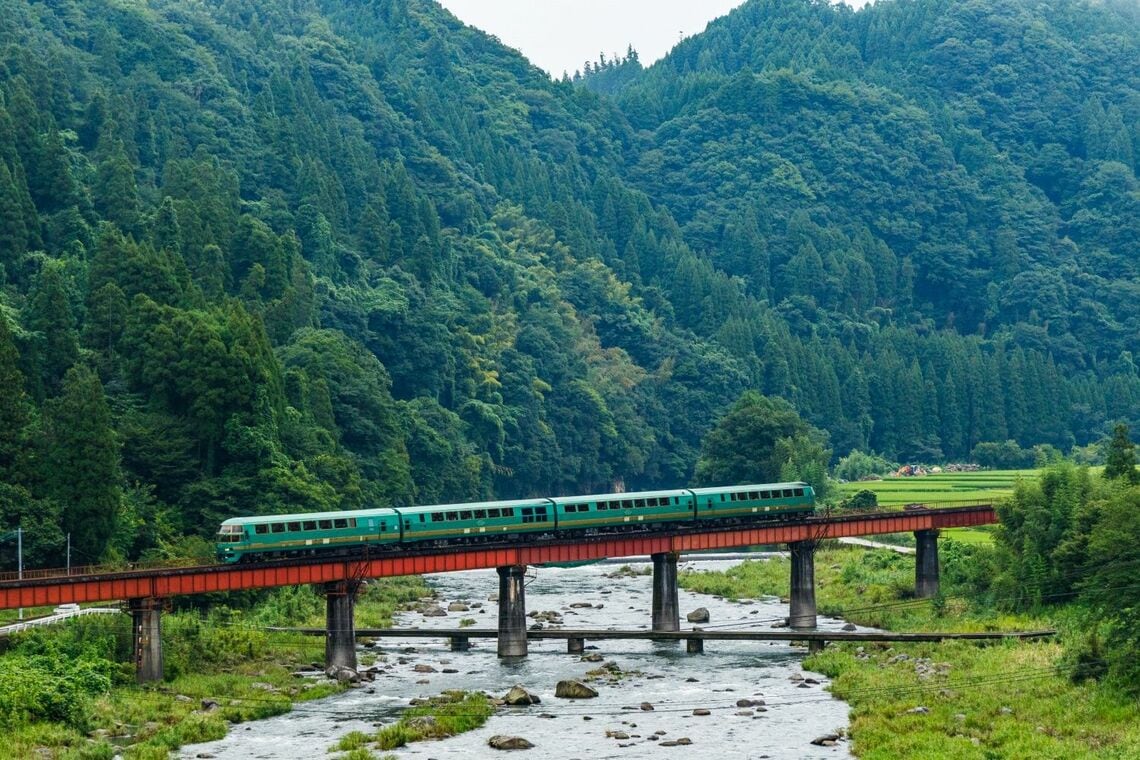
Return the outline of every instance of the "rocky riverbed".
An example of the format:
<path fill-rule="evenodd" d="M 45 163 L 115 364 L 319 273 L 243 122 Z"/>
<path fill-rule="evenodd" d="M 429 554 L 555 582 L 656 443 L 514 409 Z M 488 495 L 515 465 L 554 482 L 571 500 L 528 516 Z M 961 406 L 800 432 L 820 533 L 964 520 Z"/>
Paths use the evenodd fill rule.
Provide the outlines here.
<path fill-rule="evenodd" d="M 850 758 L 844 734 L 848 707 L 825 692 L 826 679 L 799 667 L 806 649 L 773 642 L 707 642 L 704 655 L 687 655 L 683 642 L 590 641 L 585 655 L 568 655 L 564 640 L 530 641 L 530 657 L 516 662 L 499 662 L 493 640 L 473 640 L 470 652 L 450 652 L 446 638 L 370 642 L 360 650 L 361 668 L 372 668 L 374 679 L 333 698 L 299 706 L 289 715 L 236 727 L 221 741 L 185 747 L 180 756 L 248 760 L 273 760 L 324 755 L 345 734 L 354 730 L 369 732 L 396 719 L 408 704 L 451 689 L 480 690 L 502 699 L 517 684 L 539 701 L 520 706 L 503 706 L 482 728 L 442 741 L 413 744 L 395 751 L 398 758 L 467 758 L 499 753 L 488 745 L 493 737 L 522 737 L 535 747 L 514 752 L 551 760 L 660 757 L 695 752 L 723 760 L 751 758 Z M 649 629 L 651 594 L 650 576 L 609 563 L 569 569 L 540 568 L 525 589 L 531 626 L 587 628 Z M 496 627 L 497 576 L 493 570 L 430 576 L 437 597 L 400 617 L 398 626 L 423 628 Z M 709 612 L 704 628 L 769 629 L 787 615 L 787 605 L 773 599 L 733 602 L 680 591 L 682 618 L 701 607 Z M 820 619 L 821 628 L 840 629 L 845 621 Z M 370 627 L 371 621 L 357 619 L 358 628 Z M 724 568 L 730 561 L 701 566 Z"/>

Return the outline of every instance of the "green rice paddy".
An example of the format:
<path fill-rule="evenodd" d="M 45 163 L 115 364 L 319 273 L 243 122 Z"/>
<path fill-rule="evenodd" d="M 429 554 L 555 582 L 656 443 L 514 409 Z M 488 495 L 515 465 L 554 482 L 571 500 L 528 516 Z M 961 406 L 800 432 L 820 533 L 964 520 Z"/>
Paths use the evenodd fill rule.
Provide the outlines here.
<path fill-rule="evenodd" d="M 950 473 L 940 473 L 909 477 L 888 477 L 881 480 L 852 482 L 840 484 L 837 489 L 841 498 L 865 489 L 877 493 L 880 506 L 889 507 L 915 503 L 949 506 L 954 504 L 989 503 L 1012 494 L 1015 483 L 1020 479 L 1032 479 L 1037 477 L 1039 471 L 1034 469 Z"/>

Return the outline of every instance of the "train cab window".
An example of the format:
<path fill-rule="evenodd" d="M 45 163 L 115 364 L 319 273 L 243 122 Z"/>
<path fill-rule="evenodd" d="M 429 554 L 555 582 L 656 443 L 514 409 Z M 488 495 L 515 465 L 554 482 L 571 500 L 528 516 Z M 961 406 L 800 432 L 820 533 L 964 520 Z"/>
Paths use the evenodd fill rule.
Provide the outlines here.
<path fill-rule="evenodd" d="M 442 522 L 445 518 L 443 513 L 436 512 L 431 514 L 431 518 L 432 522 Z"/>
<path fill-rule="evenodd" d="M 303 530 L 308 531 L 313 531 L 317 529 L 315 521 L 303 521 Z"/>
<path fill-rule="evenodd" d="M 492 508 L 488 510 L 488 518 L 499 518 L 501 515 L 500 509 L 496 508 Z"/>
<path fill-rule="evenodd" d="M 352 528 L 356 528 L 357 526 L 357 518 L 348 518 L 348 526 Z"/>
<path fill-rule="evenodd" d="M 324 530 L 328 530 L 332 528 L 332 520 L 322 520 L 318 521 L 319 529 Z"/>
<path fill-rule="evenodd" d="M 798 497 L 802 497 L 804 494 L 804 490 L 801 488 L 798 488 L 794 489 L 794 495 Z"/>
<path fill-rule="evenodd" d="M 268 533 L 269 529 L 269 524 L 258 524 L 254 526 L 256 534 L 261 535 Z"/>
<path fill-rule="evenodd" d="M 333 522 L 334 524 L 334 528 L 341 529 L 347 528 L 348 524 L 347 519 L 341 518 L 335 518 Z"/>
<path fill-rule="evenodd" d="M 301 531 L 300 522 L 288 522 L 288 530 L 291 532 L 296 532 Z"/>
<path fill-rule="evenodd" d="M 286 527 L 284 523 L 275 523 L 271 525 L 271 533 L 283 533 L 286 531 Z"/>
<path fill-rule="evenodd" d="M 487 516 L 487 510 L 483 509 L 474 510 L 474 519 L 485 519 Z"/>
<path fill-rule="evenodd" d="M 379 532 L 386 532 L 386 525 L 384 522 L 380 522 L 379 527 Z"/>

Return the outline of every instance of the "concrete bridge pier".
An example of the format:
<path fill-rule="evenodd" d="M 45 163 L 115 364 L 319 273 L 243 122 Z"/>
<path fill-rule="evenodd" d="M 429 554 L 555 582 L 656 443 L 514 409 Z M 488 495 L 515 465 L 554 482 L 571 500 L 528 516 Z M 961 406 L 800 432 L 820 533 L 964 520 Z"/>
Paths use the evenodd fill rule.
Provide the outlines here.
<path fill-rule="evenodd" d="M 937 595 L 939 590 L 938 529 L 915 531 L 916 547 L 915 592 L 917 598 L 931 598 Z"/>
<path fill-rule="evenodd" d="M 527 656 L 528 647 L 524 587 L 525 566 L 513 565 L 498 567 L 499 583 L 499 598 L 497 653 L 500 658 Z"/>
<path fill-rule="evenodd" d="M 677 574 L 678 554 L 674 552 L 651 554 L 653 566 L 652 630 L 669 632 L 680 631 Z"/>
<path fill-rule="evenodd" d="M 163 652 L 161 644 L 161 616 L 164 600 L 153 598 L 133 598 L 128 601 L 128 610 L 132 617 L 133 631 L 133 649 L 137 680 L 140 684 L 163 680 Z"/>
<path fill-rule="evenodd" d="M 814 551 L 816 547 L 816 541 L 805 540 L 789 543 L 791 555 L 790 605 L 789 626 L 794 629 L 812 629 L 816 628 L 817 616 L 814 583 Z"/>
<path fill-rule="evenodd" d="M 355 599 L 358 583 L 341 581 L 323 584 L 323 592 L 326 598 L 326 638 L 325 661 L 326 668 L 333 667 L 347 667 L 355 670 L 357 666 L 354 612 Z"/>

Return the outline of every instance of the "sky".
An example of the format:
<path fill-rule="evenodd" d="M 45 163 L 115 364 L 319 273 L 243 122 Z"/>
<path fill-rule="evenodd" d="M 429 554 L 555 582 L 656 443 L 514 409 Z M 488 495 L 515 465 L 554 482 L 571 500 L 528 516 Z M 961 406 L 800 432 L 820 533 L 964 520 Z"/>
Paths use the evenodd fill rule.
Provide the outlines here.
<path fill-rule="evenodd" d="M 464 22 L 496 36 L 505 44 L 521 51 L 530 61 L 555 77 L 582 69 L 586 61 L 597 61 L 600 52 L 609 59 L 615 53 L 624 55 L 629 45 L 633 45 L 643 65 L 648 65 L 663 56 L 681 39 L 704 31 L 709 21 L 742 4 L 743 0 L 440 0 L 441 4 Z"/>

